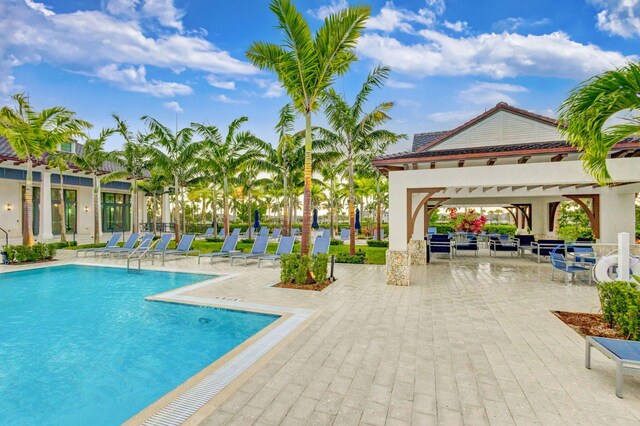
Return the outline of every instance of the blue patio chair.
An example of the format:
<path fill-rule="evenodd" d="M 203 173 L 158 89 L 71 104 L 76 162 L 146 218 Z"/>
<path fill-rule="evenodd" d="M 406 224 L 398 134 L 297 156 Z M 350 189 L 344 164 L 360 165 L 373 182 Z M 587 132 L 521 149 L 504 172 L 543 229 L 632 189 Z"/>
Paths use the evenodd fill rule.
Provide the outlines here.
<path fill-rule="evenodd" d="M 197 250 L 191 250 L 191 247 L 195 238 L 195 234 L 184 234 L 181 239 L 176 249 L 166 250 L 161 253 L 162 261 L 163 266 L 167 255 L 183 256 L 187 257 L 191 254 L 197 254 L 200 252 Z"/>
<path fill-rule="evenodd" d="M 145 234 L 140 241 L 140 244 L 139 244 L 133 248 L 115 248 L 109 251 L 109 256 L 116 255 L 114 256 L 128 255 L 132 255 L 138 253 L 138 254 L 148 249 L 151 245 L 154 237 L 153 234 Z"/>
<path fill-rule="evenodd" d="M 576 263 L 579 263 L 595 265 L 597 258 L 593 247 L 589 246 L 574 246 L 573 248 L 574 256 Z"/>
<path fill-rule="evenodd" d="M 258 257 L 258 267 L 260 268 L 262 260 L 273 260 L 273 268 L 275 268 L 276 261 L 280 260 L 282 255 L 288 254 L 292 253 L 295 241 L 295 237 L 291 236 L 285 236 L 281 237 L 275 254 L 266 254 Z"/>
<path fill-rule="evenodd" d="M 270 231 L 269 227 L 265 226 L 263 226 L 260 230 L 258 236 L 266 236 L 268 237 Z"/>
<path fill-rule="evenodd" d="M 222 227 L 219 232 L 217 236 L 217 238 L 224 238 L 225 236 L 225 231 L 224 227 Z"/>
<path fill-rule="evenodd" d="M 132 233 L 125 242 L 123 246 L 121 247 L 113 247 L 106 250 L 101 253 L 104 254 L 110 254 L 111 252 L 125 250 L 132 250 L 135 246 L 135 245 L 139 238 L 139 234 L 137 233 Z"/>
<path fill-rule="evenodd" d="M 579 272 L 587 272 L 588 276 L 589 284 L 591 284 L 591 267 L 576 263 L 578 262 L 567 261 L 564 256 L 564 244 L 555 247 L 550 253 L 550 258 L 552 266 L 552 271 L 551 278 L 553 281 L 555 270 L 561 270 L 565 275 L 565 283 L 568 283 L 568 277 L 570 274 L 573 282 L 575 274 Z"/>
<path fill-rule="evenodd" d="M 76 257 L 78 257 L 80 252 L 84 252 L 86 257 L 88 253 L 94 253 L 94 256 L 109 249 L 117 247 L 121 235 L 122 234 L 118 233 L 111 236 L 105 247 L 93 248 L 89 248 L 76 250 Z"/>
<path fill-rule="evenodd" d="M 616 362 L 616 375 L 615 392 L 617 397 L 623 398 L 624 381 L 623 377 L 625 373 L 630 374 L 637 374 L 640 366 L 640 342 L 636 341 L 590 336 L 585 337 L 585 367 L 591 370 L 591 346 L 597 349 L 610 359 Z"/>
<path fill-rule="evenodd" d="M 173 235 L 168 233 L 166 234 L 162 234 L 155 246 L 148 252 L 152 257 L 155 253 L 159 254 L 167 250 L 171 240 L 172 236 Z"/>
<path fill-rule="evenodd" d="M 345 241 L 350 239 L 350 229 L 346 228 L 342 228 L 340 232 L 340 240 Z"/>
<path fill-rule="evenodd" d="M 432 254 L 447 254 L 451 260 L 453 256 L 454 246 L 454 242 L 452 238 L 447 234 L 431 234 L 427 242 L 428 251 Z"/>
<path fill-rule="evenodd" d="M 314 241 L 313 249 L 312 250 L 311 255 L 324 254 L 328 254 L 330 245 L 330 238 L 328 237 L 317 236 Z"/>
<path fill-rule="evenodd" d="M 330 238 L 331 232 L 331 230 L 329 229 L 323 229 L 321 236 L 324 238 Z"/>
<path fill-rule="evenodd" d="M 456 242 L 455 245 L 455 250 L 456 254 L 460 251 L 470 251 L 475 252 L 475 255 L 478 256 L 479 249 L 478 245 L 478 241 L 474 234 L 473 236 L 468 238 L 467 242 Z"/>
<path fill-rule="evenodd" d="M 244 259 L 246 267 L 248 259 L 258 257 L 264 255 L 266 251 L 269 239 L 268 236 L 258 236 L 254 242 L 252 249 L 250 253 L 231 253 L 229 256 L 230 260 L 230 264 L 233 265 L 235 259 Z"/>
<path fill-rule="evenodd" d="M 537 262 L 540 263 L 541 258 L 544 257 L 550 256 L 550 254 L 557 246 L 562 245 L 562 249 L 557 250 L 558 253 L 565 254 L 565 248 L 564 250 L 565 240 L 549 239 L 540 239 L 542 240 L 534 241 L 531 245 L 531 253 L 537 257 Z"/>
<path fill-rule="evenodd" d="M 209 229 L 208 227 L 203 235 L 202 233 L 202 237 L 206 239 L 207 238 L 211 238 L 215 237 L 214 230 L 214 228 L 213 227 L 209 227 Z"/>
<path fill-rule="evenodd" d="M 240 228 L 236 228 L 234 229 L 233 229 L 231 234 L 240 237 L 241 228 L 240 230 Z"/>
<path fill-rule="evenodd" d="M 278 240 L 281 236 L 281 228 L 275 228 L 273 231 L 271 236 L 270 237 L 271 240 Z"/>
<path fill-rule="evenodd" d="M 511 254 L 512 257 L 514 253 L 517 255 L 519 251 L 519 244 L 518 240 L 513 240 L 509 239 L 505 240 L 498 236 L 489 236 L 489 253 L 491 257 L 492 253 L 495 257 L 500 252 L 507 252 Z"/>
<path fill-rule="evenodd" d="M 233 253 L 237 253 L 236 247 L 239 237 L 238 235 L 234 235 L 232 234 L 226 238 L 220 250 L 216 252 L 206 253 L 202 254 L 198 254 L 198 264 L 200 264 L 201 258 L 206 257 L 210 257 L 210 263 L 213 263 L 213 258 L 220 258 L 229 257 Z"/>

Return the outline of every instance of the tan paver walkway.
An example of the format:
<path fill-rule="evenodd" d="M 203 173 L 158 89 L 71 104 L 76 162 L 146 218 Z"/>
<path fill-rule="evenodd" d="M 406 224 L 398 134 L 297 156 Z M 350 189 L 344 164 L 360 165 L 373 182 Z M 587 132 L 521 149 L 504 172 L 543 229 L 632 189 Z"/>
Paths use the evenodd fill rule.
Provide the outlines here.
<path fill-rule="evenodd" d="M 198 267 L 193 259 L 167 264 L 187 270 L 239 272 L 237 277 L 191 292 L 197 296 L 237 298 L 250 302 L 318 309 L 319 315 L 302 331 L 276 351 L 270 360 L 216 408 L 202 424 L 211 425 L 234 424 L 285 425 L 413 424 L 418 425 L 443 424 L 526 424 L 640 424 L 640 380 L 627 376 L 624 400 L 614 396 L 614 365 L 594 350 L 592 370 L 584 369 L 584 339 L 552 315 L 549 310 L 595 311 L 598 307 L 596 288 L 581 284 L 566 286 L 562 280 L 550 281 L 550 267 L 527 259 L 460 257 L 451 262 L 440 258 L 427 267 L 414 267 L 412 287 L 385 286 L 384 266 L 337 265 L 338 280 L 324 293 L 267 288 L 277 280 L 278 269 L 236 266 L 230 268 L 226 262 Z"/>

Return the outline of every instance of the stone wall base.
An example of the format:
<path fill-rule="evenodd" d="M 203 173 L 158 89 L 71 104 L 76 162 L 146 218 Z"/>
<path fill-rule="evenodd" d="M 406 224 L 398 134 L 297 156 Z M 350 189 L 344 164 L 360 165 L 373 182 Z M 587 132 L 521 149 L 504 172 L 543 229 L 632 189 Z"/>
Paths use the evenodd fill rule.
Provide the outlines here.
<path fill-rule="evenodd" d="M 424 240 L 410 240 L 408 244 L 408 251 L 411 265 L 426 265 L 427 263 L 426 249 L 427 245 L 427 241 L 423 239 Z"/>
<path fill-rule="evenodd" d="M 387 250 L 386 256 L 387 285 L 410 286 L 410 269 L 409 254 L 407 251 Z"/>

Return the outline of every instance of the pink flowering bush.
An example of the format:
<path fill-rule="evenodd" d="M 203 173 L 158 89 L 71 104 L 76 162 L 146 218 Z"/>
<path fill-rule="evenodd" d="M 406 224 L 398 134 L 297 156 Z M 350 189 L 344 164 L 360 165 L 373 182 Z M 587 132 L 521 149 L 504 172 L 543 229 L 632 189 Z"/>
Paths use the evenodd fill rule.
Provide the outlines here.
<path fill-rule="evenodd" d="M 449 213 L 450 219 L 453 227 L 456 232 L 469 232 L 478 233 L 482 232 L 487 221 L 486 217 L 478 213 L 473 209 L 469 209 L 466 213 L 460 212 L 455 208 L 450 208 Z"/>

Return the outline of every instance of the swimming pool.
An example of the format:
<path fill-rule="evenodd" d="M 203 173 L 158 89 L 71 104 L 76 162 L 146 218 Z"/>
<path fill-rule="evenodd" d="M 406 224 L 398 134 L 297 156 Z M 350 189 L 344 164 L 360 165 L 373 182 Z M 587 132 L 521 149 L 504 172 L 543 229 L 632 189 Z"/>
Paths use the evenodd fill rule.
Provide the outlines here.
<path fill-rule="evenodd" d="M 119 268 L 67 265 L 0 274 L 0 418 L 4 424 L 76 424 L 109 425 L 123 422 L 279 318 L 272 315 L 151 301 L 145 301 L 143 297 L 213 278 L 209 275 L 148 271 L 133 273 Z"/>

